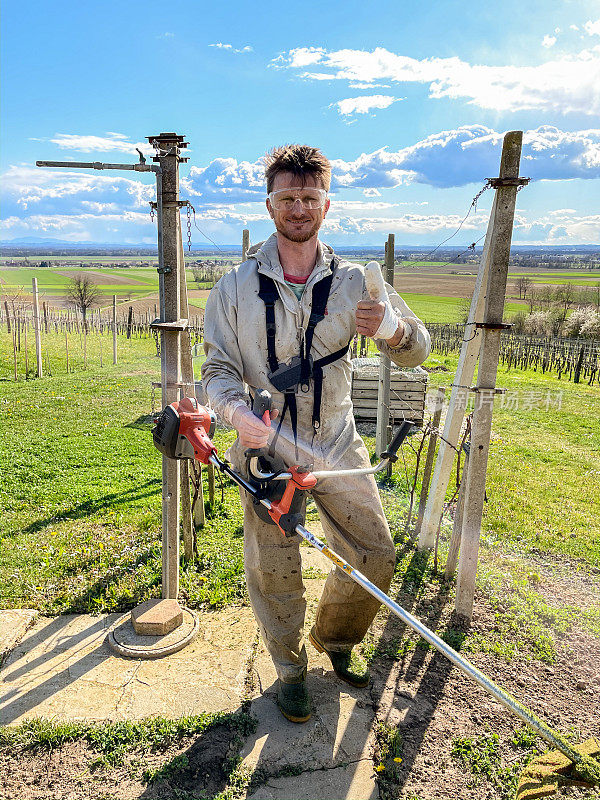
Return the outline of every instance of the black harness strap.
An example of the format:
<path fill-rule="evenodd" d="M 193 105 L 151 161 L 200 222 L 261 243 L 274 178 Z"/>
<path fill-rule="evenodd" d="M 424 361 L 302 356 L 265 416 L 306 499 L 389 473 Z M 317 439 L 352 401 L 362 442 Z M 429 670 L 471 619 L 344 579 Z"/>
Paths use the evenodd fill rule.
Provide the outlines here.
<path fill-rule="evenodd" d="M 313 367 L 314 391 L 312 420 L 313 430 L 317 430 L 320 426 L 320 411 L 322 395 L 323 377 L 323 367 L 345 356 L 348 351 L 352 340 L 350 340 L 346 345 L 333 353 L 314 362 Z"/>
<path fill-rule="evenodd" d="M 259 297 L 265 304 L 266 331 L 267 351 L 269 367 L 272 372 L 276 371 L 279 366 L 276 353 L 275 342 L 276 327 L 275 324 L 275 303 L 279 296 L 274 281 L 267 276 L 259 273 Z"/>
<path fill-rule="evenodd" d="M 310 378 L 314 378 L 314 392 L 312 422 L 314 432 L 320 427 L 320 411 L 323 381 L 323 367 L 343 357 L 347 352 L 351 342 L 329 355 L 315 361 L 312 366 L 309 358 L 316 326 L 325 316 L 325 311 L 333 279 L 333 270 L 313 286 L 311 312 L 300 354 L 301 363 L 300 374 L 300 384 L 307 385 Z M 268 362 L 271 373 L 276 372 L 279 367 L 276 351 L 275 340 L 276 329 L 275 322 L 275 303 L 280 297 L 274 280 L 259 272 L 259 296 L 265 304 L 266 336 Z M 284 403 L 278 426 L 269 452 L 273 451 L 286 413 L 289 407 L 291 425 L 297 452 L 297 407 L 295 387 L 284 391 Z"/>

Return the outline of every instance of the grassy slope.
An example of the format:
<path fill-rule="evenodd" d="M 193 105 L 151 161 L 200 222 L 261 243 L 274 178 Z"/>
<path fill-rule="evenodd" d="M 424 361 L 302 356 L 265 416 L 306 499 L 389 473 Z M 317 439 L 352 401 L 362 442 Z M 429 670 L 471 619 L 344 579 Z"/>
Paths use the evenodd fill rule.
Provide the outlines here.
<path fill-rule="evenodd" d="M 3 542 L 0 551 L 0 596 L 4 606 L 35 606 L 47 612 L 124 609 L 149 596 L 158 596 L 160 579 L 160 460 L 152 445 L 146 418 L 150 411 L 150 382 L 159 376 L 153 339 L 120 340 L 120 365 L 99 367 L 93 357 L 86 373 L 78 362 L 77 371 L 67 376 L 57 368 L 54 377 L 12 383 L 7 335 L 0 336 L 1 406 L 6 433 L 0 443 L 4 477 L 0 498 Z M 501 373 L 498 384 L 522 393 L 550 389 L 552 401 L 562 389 L 562 409 L 496 408 L 488 481 L 488 503 L 484 524 L 484 553 L 512 555 L 535 552 L 572 557 L 579 569 L 600 563 L 600 501 L 595 488 L 600 468 L 600 432 L 595 424 L 600 397 L 600 388 L 567 383 L 531 372 Z M 207 602 L 217 605 L 243 598 L 241 516 L 236 488 L 226 485 L 223 504 L 218 503 L 199 538 L 200 560 L 182 569 L 181 586 L 185 598 L 192 606 Z M 396 466 L 394 491 L 383 494 L 392 529 L 402 538 L 405 482 L 403 461 Z M 482 582 L 500 595 L 493 565 L 482 572 Z M 431 385 L 449 385 L 454 371 L 431 373 Z M 456 357 L 431 357 L 429 364 L 456 369 Z M 220 431 L 215 439 L 221 453 L 232 439 L 231 432 Z M 415 455 L 405 448 L 407 471 L 410 476 Z"/>

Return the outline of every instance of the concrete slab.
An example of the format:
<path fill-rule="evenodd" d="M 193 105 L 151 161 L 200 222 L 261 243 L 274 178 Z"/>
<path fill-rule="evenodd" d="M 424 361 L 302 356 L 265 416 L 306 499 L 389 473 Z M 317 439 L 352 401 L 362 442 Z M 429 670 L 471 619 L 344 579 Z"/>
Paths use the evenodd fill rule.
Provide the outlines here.
<path fill-rule="evenodd" d="M 0 610 L 0 664 L 2 664 L 7 656 L 18 643 L 35 621 L 39 615 L 39 611 L 28 609 L 10 609 L 6 610 Z"/>
<path fill-rule="evenodd" d="M 256 626 L 250 608 L 240 608 L 201 615 L 199 636 L 186 648 L 173 655 L 151 661 L 122 658 L 114 653 L 105 640 L 107 630 L 121 615 L 67 615 L 54 619 L 40 618 L 10 655 L 1 671 L 0 719 L 4 725 L 37 716 L 65 719 L 111 720 L 140 718 L 158 714 L 170 717 L 205 711 L 225 711 L 237 709 L 243 700 L 246 669 L 256 637 Z"/>
<path fill-rule="evenodd" d="M 281 714 L 276 705 L 277 676 L 269 655 L 261 642 L 254 663 L 256 683 L 250 712 L 258 718 L 258 729 L 246 742 L 241 753 L 244 766 L 253 771 L 258 769 L 275 775 L 287 769 L 302 770 L 301 776 L 271 779 L 252 795 L 252 800 L 264 798 L 318 798 L 324 800 L 343 798 L 365 799 L 378 797 L 372 766 L 374 710 L 369 689 L 358 689 L 341 682 L 333 672 L 328 658 L 307 644 L 309 659 L 308 685 L 313 701 L 313 715 L 310 721 L 300 725 L 289 722 Z M 307 610 L 305 632 L 313 622 L 324 581 L 315 579 L 305 579 Z"/>
<path fill-rule="evenodd" d="M 251 795 L 247 800 L 378 800 L 379 794 L 373 770 L 372 760 L 361 760 L 361 761 L 332 769 L 303 772 L 301 775 L 276 778 L 271 778 Z"/>

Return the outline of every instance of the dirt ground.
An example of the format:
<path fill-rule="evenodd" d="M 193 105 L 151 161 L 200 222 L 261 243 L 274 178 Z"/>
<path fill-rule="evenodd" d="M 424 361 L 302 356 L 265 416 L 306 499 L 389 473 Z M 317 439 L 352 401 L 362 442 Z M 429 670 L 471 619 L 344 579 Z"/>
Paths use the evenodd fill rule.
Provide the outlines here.
<path fill-rule="evenodd" d="M 510 800 L 507 791 L 484 775 L 475 775 L 450 752 L 456 738 L 497 734 L 501 767 L 523 766 L 524 754 L 509 743 L 520 722 L 436 652 L 410 641 L 402 621 L 381 611 L 374 624 L 374 640 L 379 643 L 372 663 L 373 683 L 365 692 L 365 705 L 373 707 L 375 729 L 382 725 L 400 735 L 401 761 L 377 775 L 381 800 Z M 171 747 L 146 754 L 128 753 L 123 767 L 89 766 L 98 755 L 78 741 L 53 752 L 0 750 L 0 796 L 6 800 L 27 800 L 53 798 L 58 800 L 147 799 L 212 798 L 223 790 L 242 743 L 239 735 L 222 725 L 193 738 L 188 738 Z M 557 658 L 553 664 L 523 659 L 510 661 L 481 652 L 467 655 L 481 670 L 557 729 L 578 739 L 600 736 L 600 640 L 575 626 L 557 641 Z M 599 590 L 597 574 L 573 570 L 569 564 L 539 560 L 531 562 L 543 575 L 536 589 L 558 607 L 574 603 L 585 608 L 598 602 Z M 431 628 L 461 632 L 451 617 L 452 603 L 447 592 L 434 583 L 422 586 L 417 602 L 400 587 L 394 593 L 400 603 Z M 485 637 L 495 628 L 495 617 L 485 598 L 477 594 L 472 629 Z M 562 798 L 600 798 L 600 791 L 565 785 L 556 796 Z M 143 778 L 143 770 L 160 768 L 181 756 L 178 769 L 151 782 Z M 247 797 L 269 777 L 256 775 L 250 787 L 230 797 Z M 382 758 L 375 746 L 374 769 Z"/>

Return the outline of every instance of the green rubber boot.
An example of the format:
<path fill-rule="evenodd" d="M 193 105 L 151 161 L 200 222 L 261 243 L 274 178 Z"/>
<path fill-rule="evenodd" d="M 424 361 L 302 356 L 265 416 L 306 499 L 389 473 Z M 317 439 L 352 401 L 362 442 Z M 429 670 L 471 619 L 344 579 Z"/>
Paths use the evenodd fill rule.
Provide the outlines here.
<path fill-rule="evenodd" d="M 324 653 L 329 657 L 334 671 L 339 678 L 351 685 L 360 688 L 366 687 L 370 681 L 370 674 L 368 666 L 359 654 L 352 650 L 340 652 L 332 651 L 328 651 L 311 630 L 309 634 L 309 641 L 319 652 Z"/>
<path fill-rule="evenodd" d="M 311 716 L 311 702 L 305 680 L 298 683 L 285 683 L 279 680 L 277 702 L 280 710 L 284 717 L 295 723 L 303 723 L 309 720 Z"/>

